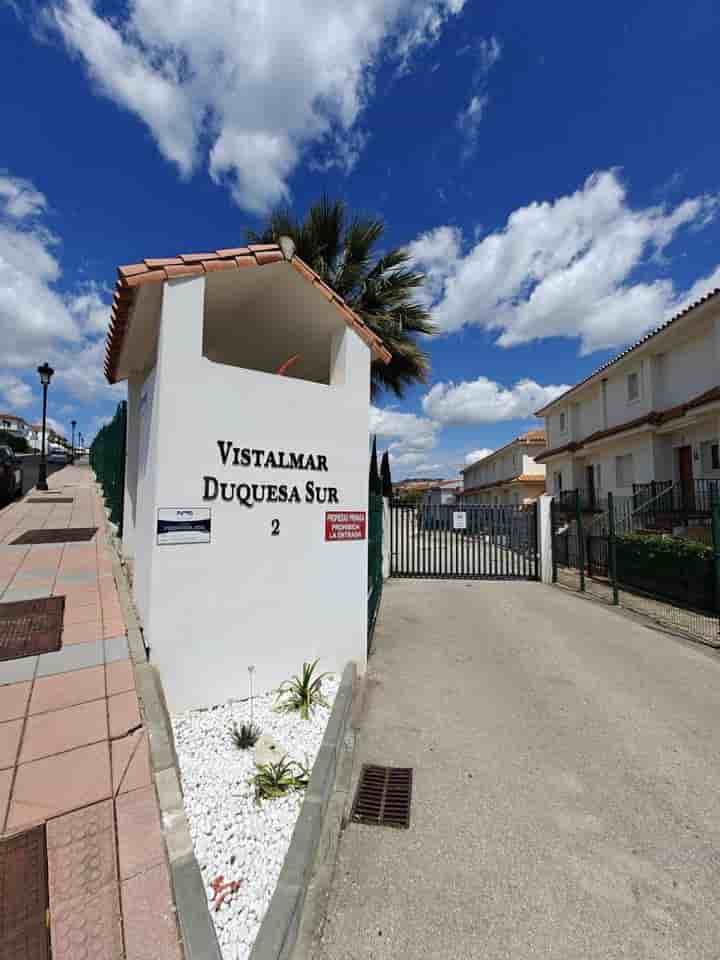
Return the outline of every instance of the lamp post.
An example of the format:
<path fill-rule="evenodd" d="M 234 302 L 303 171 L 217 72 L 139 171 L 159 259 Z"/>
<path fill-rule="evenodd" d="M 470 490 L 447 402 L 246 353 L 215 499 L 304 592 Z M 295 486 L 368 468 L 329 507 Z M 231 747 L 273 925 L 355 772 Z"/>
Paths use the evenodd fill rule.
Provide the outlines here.
<path fill-rule="evenodd" d="M 72 419 L 71 424 L 72 431 L 71 446 L 71 463 L 74 463 L 75 457 L 75 435 L 76 421 Z"/>
<path fill-rule="evenodd" d="M 47 402 L 47 391 L 54 371 L 46 361 L 42 366 L 38 367 L 38 372 L 43 389 L 43 405 L 42 428 L 41 452 L 38 476 L 37 489 L 43 491 L 48 491 L 47 478 L 46 445 L 46 424 Z"/>

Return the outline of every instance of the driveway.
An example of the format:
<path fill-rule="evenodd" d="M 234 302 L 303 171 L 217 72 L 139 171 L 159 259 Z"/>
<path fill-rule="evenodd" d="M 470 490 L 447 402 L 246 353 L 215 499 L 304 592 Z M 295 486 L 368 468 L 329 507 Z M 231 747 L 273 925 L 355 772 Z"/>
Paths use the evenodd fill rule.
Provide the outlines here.
<path fill-rule="evenodd" d="M 599 958 L 716 960 L 720 955 L 720 753 L 717 728 L 720 715 L 720 660 L 717 654 L 640 625 L 616 612 L 536 582 L 415 581 L 387 582 L 369 671 L 366 710 L 358 741 L 359 761 L 415 768 L 411 828 L 407 831 L 349 823 L 341 839 L 322 938 L 315 946 L 313 960 L 457 960 L 475 958 Z"/>

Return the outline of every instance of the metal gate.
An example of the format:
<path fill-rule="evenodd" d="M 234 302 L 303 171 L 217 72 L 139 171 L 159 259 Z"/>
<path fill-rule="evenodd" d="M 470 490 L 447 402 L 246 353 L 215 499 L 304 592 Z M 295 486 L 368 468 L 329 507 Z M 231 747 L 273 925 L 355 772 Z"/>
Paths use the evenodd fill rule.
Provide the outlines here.
<path fill-rule="evenodd" d="M 521 506 L 446 505 L 410 506 L 393 502 L 391 514 L 391 575 L 395 577 L 503 579 L 538 579 L 536 504 Z"/>

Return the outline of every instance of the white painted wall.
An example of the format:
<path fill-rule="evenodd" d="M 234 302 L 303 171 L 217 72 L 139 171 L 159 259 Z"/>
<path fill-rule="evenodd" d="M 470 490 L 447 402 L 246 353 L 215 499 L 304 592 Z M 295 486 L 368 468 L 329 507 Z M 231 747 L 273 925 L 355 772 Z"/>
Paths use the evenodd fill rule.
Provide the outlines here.
<path fill-rule="evenodd" d="M 158 665 L 170 710 L 210 705 L 247 695 L 248 665 L 254 665 L 256 690 L 269 690 L 301 669 L 302 661 L 321 657 L 320 669 L 339 671 L 351 658 L 364 668 L 366 639 L 367 541 L 324 542 L 324 522 L 327 509 L 368 511 L 369 349 L 347 328 L 333 342 L 334 368 L 330 386 L 214 363 L 202 357 L 203 277 L 169 281 L 164 289 L 156 370 L 144 383 L 139 439 L 138 500 L 135 538 L 135 595 L 154 663 Z M 247 508 L 234 501 L 203 502 L 203 478 L 206 474 L 224 482 L 297 484 L 303 497 L 307 481 L 339 489 L 339 505 L 263 503 Z M 222 465 L 217 440 L 228 440 L 240 447 L 322 454 L 328 457 L 328 473 Z M 212 543 L 158 546 L 155 541 L 157 508 L 211 507 Z M 271 536 L 272 519 L 279 519 L 280 535 Z"/>

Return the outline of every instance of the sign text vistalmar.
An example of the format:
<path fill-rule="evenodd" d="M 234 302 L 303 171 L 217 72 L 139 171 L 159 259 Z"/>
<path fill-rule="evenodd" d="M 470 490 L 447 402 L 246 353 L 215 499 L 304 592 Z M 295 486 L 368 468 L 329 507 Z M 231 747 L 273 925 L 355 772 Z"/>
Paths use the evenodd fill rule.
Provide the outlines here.
<path fill-rule="evenodd" d="M 203 501 L 210 501 L 220 499 L 224 501 L 236 501 L 242 505 L 251 508 L 257 503 L 296 503 L 339 504 L 337 487 L 323 486 L 311 479 L 301 486 L 285 483 L 240 483 L 220 481 L 215 477 L 205 475 L 203 479 Z M 230 441 L 217 441 L 222 466 L 243 467 L 253 467 L 258 469 L 301 470 L 319 472 L 328 472 L 327 459 L 325 455 L 237 447 Z"/>

